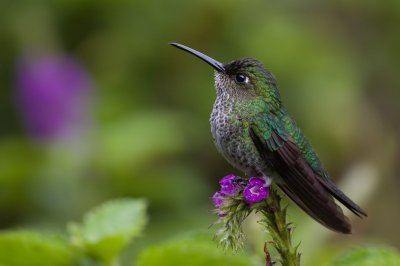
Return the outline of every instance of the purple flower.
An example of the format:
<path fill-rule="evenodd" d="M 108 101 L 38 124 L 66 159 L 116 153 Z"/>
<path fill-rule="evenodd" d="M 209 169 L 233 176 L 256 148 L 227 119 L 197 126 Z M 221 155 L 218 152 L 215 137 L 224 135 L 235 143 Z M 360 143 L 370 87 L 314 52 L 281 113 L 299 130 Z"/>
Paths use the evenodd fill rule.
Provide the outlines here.
<path fill-rule="evenodd" d="M 241 189 L 241 178 L 237 176 L 231 174 L 224 177 L 220 180 L 221 191 L 222 193 L 230 195 L 234 195 L 238 193 Z"/>
<path fill-rule="evenodd" d="M 223 217 L 226 216 L 226 213 L 224 213 L 219 209 L 220 207 L 224 202 L 226 196 L 227 195 L 221 192 L 216 192 L 213 196 L 212 198 L 214 205 L 216 209 L 216 211 L 219 217 Z"/>
<path fill-rule="evenodd" d="M 265 179 L 258 177 L 251 177 L 248 184 L 245 188 L 243 192 L 244 201 L 249 204 L 252 204 L 260 202 L 267 198 L 269 195 L 268 183 Z"/>
<path fill-rule="evenodd" d="M 70 57 L 64 56 L 33 56 L 22 59 L 17 66 L 16 73 L 16 79 L 17 95 L 22 115 L 28 132 L 34 137 L 40 139 L 63 137 L 80 130 L 87 121 L 86 120 L 88 93 L 91 86 L 88 75 L 81 65 Z"/>
<path fill-rule="evenodd" d="M 215 207 L 217 208 L 221 206 L 222 205 L 224 201 L 224 197 L 226 196 L 225 194 L 220 192 L 217 192 L 213 195 L 212 200 L 213 202 Z"/>

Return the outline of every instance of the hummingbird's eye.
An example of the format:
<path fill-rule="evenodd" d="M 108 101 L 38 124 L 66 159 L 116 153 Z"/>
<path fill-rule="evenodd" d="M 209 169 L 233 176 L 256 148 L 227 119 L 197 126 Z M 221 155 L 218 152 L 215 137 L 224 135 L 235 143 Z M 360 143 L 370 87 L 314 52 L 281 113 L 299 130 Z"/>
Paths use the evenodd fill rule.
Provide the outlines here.
<path fill-rule="evenodd" d="M 248 83 L 249 79 L 246 75 L 242 74 L 237 74 L 236 73 L 235 78 L 238 83 Z"/>

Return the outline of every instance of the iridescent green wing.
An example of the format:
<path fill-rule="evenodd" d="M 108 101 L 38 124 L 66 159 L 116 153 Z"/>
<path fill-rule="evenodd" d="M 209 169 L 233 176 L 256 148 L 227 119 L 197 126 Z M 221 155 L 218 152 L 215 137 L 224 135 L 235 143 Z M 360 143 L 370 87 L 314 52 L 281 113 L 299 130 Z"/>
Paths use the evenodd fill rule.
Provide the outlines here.
<path fill-rule="evenodd" d="M 289 132 L 284 122 L 272 113 L 260 113 L 254 119 L 250 129 L 251 137 L 259 153 L 266 161 L 281 177 L 281 181 L 278 185 L 294 202 L 313 218 L 330 229 L 344 233 L 350 233 L 351 227 L 347 218 L 336 204 L 333 198 L 331 190 L 325 181 L 325 178 L 321 178 L 314 170 L 309 163 L 304 157 L 302 152 Z"/>

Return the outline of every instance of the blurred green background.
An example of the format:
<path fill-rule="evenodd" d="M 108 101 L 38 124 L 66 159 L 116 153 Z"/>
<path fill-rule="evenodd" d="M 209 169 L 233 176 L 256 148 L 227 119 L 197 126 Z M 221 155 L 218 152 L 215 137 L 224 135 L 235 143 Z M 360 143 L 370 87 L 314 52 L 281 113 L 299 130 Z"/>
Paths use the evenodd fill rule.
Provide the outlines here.
<path fill-rule="evenodd" d="M 45 231 L 62 231 L 66 222 L 80 219 L 85 211 L 106 199 L 125 196 L 146 198 L 149 203 L 149 224 L 142 237 L 136 240 L 123 254 L 130 261 L 145 245 L 161 242 L 182 233 L 194 230 L 205 230 L 216 219 L 209 199 L 218 188 L 218 179 L 229 173 L 242 174 L 228 165 L 217 152 L 212 142 L 208 119 L 215 96 L 212 69 L 202 62 L 166 44 L 173 41 L 185 44 L 224 62 L 243 57 L 253 57 L 262 61 L 276 76 L 284 102 L 320 156 L 325 166 L 345 192 L 367 210 L 369 217 L 363 220 L 350 216 L 354 221 L 353 236 L 343 236 L 328 232 L 292 206 L 289 217 L 298 226 L 294 234 L 302 243 L 303 258 L 312 265 L 324 261 L 348 247 L 366 243 L 381 243 L 400 248 L 399 209 L 400 196 L 399 189 L 400 81 L 398 74 L 400 67 L 400 1 L 374 1 L 229 1 L 171 1 L 101 0 L 12 1 L 2 0 L 0 7 L 0 229 L 29 228 Z M 249 249 L 262 256 L 263 241 L 266 235 L 260 235 L 255 216 L 250 218 L 246 226 L 249 237 Z"/>

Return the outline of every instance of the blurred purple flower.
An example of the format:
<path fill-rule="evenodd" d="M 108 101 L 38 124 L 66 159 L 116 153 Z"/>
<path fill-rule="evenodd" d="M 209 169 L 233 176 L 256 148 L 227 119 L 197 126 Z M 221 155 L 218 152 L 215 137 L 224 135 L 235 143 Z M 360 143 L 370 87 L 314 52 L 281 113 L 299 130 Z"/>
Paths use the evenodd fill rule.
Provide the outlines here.
<path fill-rule="evenodd" d="M 252 204 L 260 202 L 267 198 L 269 195 L 268 183 L 265 179 L 258 177 L 251 177 L 248 184 L 244 189 L 243 193 L 244 201 L 249 204 Z"/>
<path fill-rule="evenodd" d="M 81 129 L 86 121 L 87 115 L 88 94 L 91 84 L 88 74 L 80 64 L 70 57 L 66 56 L 40 56 L 36 57 L 30 57 L 22 59 L 17 66 L 16 73 L 16 82 L 18 102 L 27 130 L 34 137 L 41 139 L 51 139 L 68 135 L 75 133 Z"/>
<path fill-rule="evenodd" d="M 230 174 L 232 175 L 228 175 L 222 178 L 219 183 L 221 187 L 221 192 L 225 194 L 234 195 L 236 194 L 242 189 L 241 184 L 241 178 L 237 176 Z"/>

